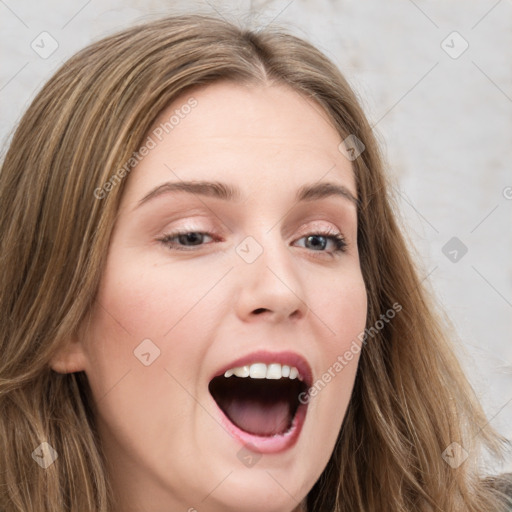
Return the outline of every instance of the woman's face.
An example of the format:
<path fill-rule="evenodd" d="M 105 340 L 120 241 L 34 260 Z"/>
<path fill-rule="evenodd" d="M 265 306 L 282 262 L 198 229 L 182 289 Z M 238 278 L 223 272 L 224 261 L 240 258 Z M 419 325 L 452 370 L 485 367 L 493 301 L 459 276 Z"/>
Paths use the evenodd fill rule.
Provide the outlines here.
<path fill-rule="evenodd" d="M 318 105 L 285 86 L 246 86 L 230 83 L 217 83 L 183 95 L 161 115 L 145 143 L 148 151 L 128 178 L 98 295 L 90 320 L 79 341 L 82 365 L 89 379 L 97 409 L 97 421 L 121 511 L 243 511 L 290 512 L 298 507 L 321 473 L 332 452 L 350 398 L 359 358 L 354 343 L 365 326 L 367 301 L 357 249 L 356 185 L 350 161 L 337 149 L 342 140 Z M 313 385 L 315 390 L 308 396 L 304 391 Z"/>

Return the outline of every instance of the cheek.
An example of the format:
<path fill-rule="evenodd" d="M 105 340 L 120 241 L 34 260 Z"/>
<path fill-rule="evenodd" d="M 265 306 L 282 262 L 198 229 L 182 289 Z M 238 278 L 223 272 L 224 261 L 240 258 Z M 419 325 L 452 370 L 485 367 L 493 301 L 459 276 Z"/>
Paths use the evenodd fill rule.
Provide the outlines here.
<path fill-rule="evenodd" d="M 218 277 L 199 277 L 162 268 L 136 272 L 131 268 L 118 266 L 114 269 L 108 268 L 103 280 L 88 335 L 88 367 L 86 371 L 98 410 L 100 429 L 111 446 L 120 446 L 119 452 L 130 452 L 141 465 L 151 459 L 152 465 L 167 473 L 173 470 L 171 461 L 158 458 L 163 449 L 180 454 L 182 440 L 191 435 L 195 427 L 191 419 L 204 414 L 190 396 L 198 396 L 197 374 L 209 345 L 207 325 L 212 303 L 208 300 L 200 301 Z M 145 443 L 139 443 L 142 436 Z"/>
<path fill-rule="evenodd" d="M 203 300 L 215 285 L 220 271 L 212 273 L 211 268 L 204 265 L 178 264 L 172 262 L 155 264 L 155 257 L 151 258 L 147 255 L 138 253 L 132 257 L 126 256 L 117 258 L 113 252 L 102 280 L 102 284 L 98 296 L 98 301 L 102 307 L 100 312 L 103 316 L 98 323 L 103 323 L 111 328 L 115 336 L 130 340 L 134 349 L 136 344 L 147 338 L 172 347 L 171 341 L 186 318 L 197 317 L 196 328 L 201 328 L 199 311 L 203 308 Z"/>
<path fill-rule="evenodd" d="M 318 315 L 325 325 L 327 334 L 319 346 L 322 352 L 321 365 L 309 392 L 309 409 L 316 417 L 325 419 L 319 423 L 316 435 L 324 440 L 327 447 L 334 446 L 335 442 L 349 403 L 356 375 L 361 349 L 361 340 L 365 329 L 367 312 L 367 296 L 363 278 L 359 272 L 354 272 L 349 275 L 341 276 L 337 282 L 333 281 L 325 293 L 317 297 Z"/>
<path fill-rule="evenodd" d="M 173 395 L 173 400 L 183 395 L 178 384 L 185 385 L 190 392 L 195 393 L 196 377 L 209 345 L 209 327 L 220 314 L 213 304 L 219 292 L 209 293 L 219 279 L 218 272 L 212 273 L 210 268 L 203 269 L 189 265 L 176 266 L 171 264 L 157 265 L 142 257 L 129 259 L 112 253 L 103 276 L 87 338 L 88 358 L 89 364 L 86 371 L 95 396 L 101 398 L 116 386 L 117 395 L 123 392 L 131 400 L 144 402 L 146 396 L 157 396 L 152 390 L 159 390 L 158 397 Z M 153 400 L 142 405 L 149 408 L 155 404 Z M 133 381 L 133 387 L 127 383 Z"/>
<path fill-rule="evenodd" d="M 311 284 L 310 294 L 311 298 L 311 308 L 318 321 L 323 324 L 323 350 L 324 356 L 332 360 L 347 349 L 353 340 L 365 329 L 367 313 L 367 294 L 363 278 L 358 268 L 324 281 L 322 286 Z"/>

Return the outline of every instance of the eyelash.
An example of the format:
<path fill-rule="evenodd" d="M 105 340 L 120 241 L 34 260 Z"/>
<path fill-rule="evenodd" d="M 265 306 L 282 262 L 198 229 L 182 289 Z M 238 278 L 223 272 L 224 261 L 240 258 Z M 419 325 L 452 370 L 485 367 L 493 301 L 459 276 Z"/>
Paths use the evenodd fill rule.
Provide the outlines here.
<path fill-rule="evenodd" d="M 348 244 L 342 234 L 334 231 L 321 231 L 319 232 L 313 232 L 300 237 L 299 240 L 313 236 L 325 237 L 333 242 L 335 246 L 334 250 L 330 252 L 324 251 L 311 251 L 330 255 L 334 257 L 338 254 L 346 252 Z M 211 237 L 213 239 L 218 241 L 218 238 L 214 237 L 212 233 L 200 231 L 183 230 L 181 231 L 177 231 L 167 234 L 165 234 L 157 240 L 172 250 L 184 251 L 189 252 L 194 251 L 194 247 L 200 247 L 206 244 L 200 244 L 193 246 L 187 246 L 191 248 L 184 248 L 185 246 L 178 247 L 171 242 L 180 236 L 191 234 L 204 235 Z"/>

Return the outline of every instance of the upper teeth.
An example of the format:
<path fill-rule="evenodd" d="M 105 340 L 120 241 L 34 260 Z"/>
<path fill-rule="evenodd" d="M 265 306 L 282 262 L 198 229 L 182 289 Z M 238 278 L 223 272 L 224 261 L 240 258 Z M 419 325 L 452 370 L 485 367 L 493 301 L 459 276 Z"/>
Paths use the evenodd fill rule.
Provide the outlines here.
<path fill-rule="evenodd" d="M 283 377 L 293 379 L 300 378 L 299 373 L 296 367 L 291 367 L 287 365 L 282 365 L 278 363 L 264 364 L 266 363 L 254 363 L 254 364 L 237 367 L 227 370 L 224 375 L 226 377 L 230 377 L 234 375 L 238 377 L 250 377 L 256 379 L 279 379 Z"/>

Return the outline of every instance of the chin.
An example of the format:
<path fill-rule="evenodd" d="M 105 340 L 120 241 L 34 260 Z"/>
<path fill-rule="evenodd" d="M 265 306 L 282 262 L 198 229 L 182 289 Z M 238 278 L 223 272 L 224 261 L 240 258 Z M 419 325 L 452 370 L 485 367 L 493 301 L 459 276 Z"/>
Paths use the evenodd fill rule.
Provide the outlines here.
<path fill-rule="evenodd" d="M 297 510 L 309 490 L 313 486 L 314 482 L 309 486 L 301 485 L 296 481 L 292 481 L 288 472 L 288 478 L 286 471 L 278 472 L 252 468 L 248 470 L 233 471 L 226 479 L 211 495 L 211 496 L 195 506 L 198 512 L 291 512 Z"/>

